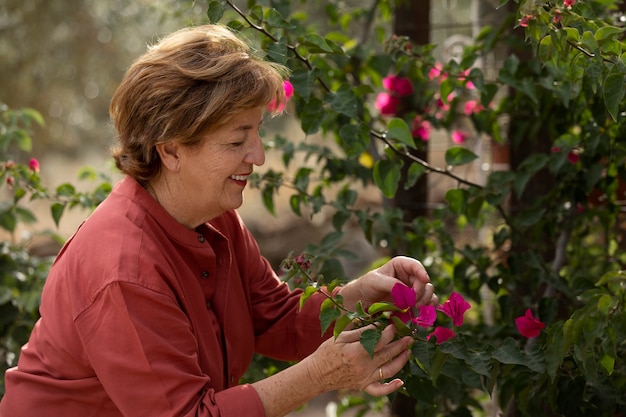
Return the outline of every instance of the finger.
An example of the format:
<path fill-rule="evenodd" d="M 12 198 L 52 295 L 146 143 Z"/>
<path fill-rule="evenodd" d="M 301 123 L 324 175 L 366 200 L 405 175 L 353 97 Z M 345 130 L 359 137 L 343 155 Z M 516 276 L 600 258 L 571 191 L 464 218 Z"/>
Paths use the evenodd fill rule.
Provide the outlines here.
<path fill-rule="evenodd" d="M 421 289 L 421 293 L 417 293 L 417 305 L 427 305 L 432 304 L 433 297 L 436 297 L 434 293 L 434 286 L 430 283 L 426 283 Z"/>
<path fill-rule="evenodd" d="M 366 326 L 351 330 L 345 330 L 340 333 L 335 342 L 346 343 L 350 343 L 354 342 L 359 341 L 363 332 L 369 329 L 374 329 L 375 325 L 371 324 Z"/>
<path fill-rule="evenodd" d="M 377 352 L 381 350 L 386 346 L 394 339 L 396 330 L 394 324 L 390 324 L 385 327 L 381 333 L 381 336 L 375 348 L 374 352 Z"/>
<path fill-rule="evenodd" d="M 404 385 L 403 381 L 399 379 L 395 379 L 388 382 L 380 383 L 382 382 L 374 382 L 365 387 L 364 390 L 367 393 L 373 396 L 382 396 L 390 394 L 400 388 Z"/>
<path fill-rule="evenodd" d="M 386 264 L 393 268 L 389 275 L 396 277 L 410 286 L 418 285 L 418 283 L 424 284 L 430 282 L 430 279 L 426 270 L 422 263 L 416 259 L 402 256 L 394 257 L 394 258 Z"/>
<path fill-rule="evenodd" d="M 393 368 L 389 369 L 384 368 L 383 371 L 388 370 L 389 372 L 383 374 L 390 377 L 400 370 L 401 368 L 408 359 L 410 352 L 408 349 L 413 342 L 412 336 L 406 336 L 403 338 L 395 341 L 386 345 L 384 349 L 380 350 L 378 353 L 379 366 L 386 366 L 391 363 L 395 363 L 400 366 L 396 369 Z"/>

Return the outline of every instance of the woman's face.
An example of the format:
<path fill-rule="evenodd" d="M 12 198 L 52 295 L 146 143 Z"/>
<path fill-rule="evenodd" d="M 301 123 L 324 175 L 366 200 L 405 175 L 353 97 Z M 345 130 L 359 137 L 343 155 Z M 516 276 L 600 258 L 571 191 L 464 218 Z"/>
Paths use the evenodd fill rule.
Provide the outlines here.
<path fill-rule="evenodd" d="M 262 142 L 258 132 L 262 121 L 264 107 L 258 107 L 243 112 L 216 131 L 208 133 L 197 146 L 179 148 L 180 170 L 177 176 L 177 186 L 181 187 L 182 197 L 187 202 L 186 206 L 193 212 L 187 213 L 200 224 L 220 215 L 225 211 L 240 207 L 243 202 L 243 191 L 247 183 L 247 178 L 253 171 L 254 166 L 261 166 L 265 161 L 265 154 Z"/>

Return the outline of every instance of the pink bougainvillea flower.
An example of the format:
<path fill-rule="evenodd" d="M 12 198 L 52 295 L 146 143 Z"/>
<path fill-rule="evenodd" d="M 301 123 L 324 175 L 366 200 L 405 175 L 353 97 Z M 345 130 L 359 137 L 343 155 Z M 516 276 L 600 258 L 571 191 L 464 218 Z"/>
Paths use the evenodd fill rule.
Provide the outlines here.
<path fill-rule="evenodd" d="M 285 93 L 286 98 L 289 99 L 294 95 L 294 88 L 291 82 L 287 80 L 286 79 L 283 83 L 283 86 Z"/>
<path fill-rule="evenodd" d="M 311 266 L 311 262 L 309 258 L 307 258 L 305 254 L 301 254 L 296 257 L 295 262 L 299 265 L 302 270 L 308 270 Z"/>
<path fill-rule="evenodd" d="M 575 164 L 579 161 L 580 157 L 578 153 L 573 151 L 570 151 L 568 154 L 567 158 L 568 160 L 571 164 Z"/>
<path fill-rule="evenodd" d="M 480 111 L 484 110 L 484 108 L 481 103 L 477 100 L 469 100 L 465 102 L 464 108 L 464 112 L 468 117 L 472 114 L 480 112 Z"/>
<path fill-rule="evenodd" d="M 456 333 L 451 329 L 445 327 L 437 326 L 432 333 L 427 336 L 427 340 L 431 340 L 429 339 L 434 336 L 436 339 L 436 344 L 440 344 L 456 336 Z"/>
<path fill-rule="evenodd" d="M 28 165 L 31 170 L 36 173 L 38 173 L 40 170 L 40 166 L 39 161 L 35 158 L 31 158 Z"/>
<path fill-rule="evenodd" d="M 573 150 L 569 151 L 567 157 L 568 161 L 572 164 L 576 164 L 580 159 L 580 157 L 579 153 Z M 554 153 L 558 153 L 562 150 L 558 147 L 554 146 L 552 149 L 553 154 Z"/>
<path fill-rule="evenodd" d="M 437 315 L 435 306 L 430 305 L 420 305 L 418 316 L 412 320 L 413 323 L 421 327 L 429 327 L 433 325 L 436 319 Z"/>
<path fill-rule="evenodd" d="M 414 90 L 411 82 L 409 78 L 404 77 L 400 77 L 393 75 L 385 77 L 382 81 L 383 87 L 389 91 L 399 96 L 404 96 L 412 94 Z"/>
<path fill-rule="evenodd" d="M 461 294 L 454 292 L 452 292 L 449 298 L 443 305 L 439 305 L 438 309 L 451 318 L 455 326 L 462 326 L 464 319 L 464 315 L 467 310 L 471 308 L 471 305 L 465 300 Z"/>
<path fill-rule="evenodd" d="M 400 283 L 396 283 L 392 288 L 391 293 L 394 305 L 399 308 L 404 310 L 415 306 L 417 299 L 416 293 L 412 288 Z"/>
<path fill-rule="evenodd" d="M 271 112 L 276 112 L 280 113 L 280 112 L 284 111 L 286 104 L 294 94 L 294 88 L 290 81 L 286 80 L 282 82 L 285 95 L 285 102 L 279 105 L 276 104 L 276 100 L 272 100 L 268 105 L 268 110 Z"/>
<path fill-rule="evenodd" d="M 451 102 L 452 102 L 454 98 L 454 94 L 450 93 L 447 97 L 446 101 L 444 103 L 444 100 L 440 97 L 437 98 L 436 104 L 438 108 L 444 111 L 449 111 L 451 107 Z"/>
<path fill-rule="evenodd" d="M 530 21 L 534 19 L 535 17 L 532 15 L 526 14 L 528 15 L 525 15 L 520 19 L 519 24 L 522 27 L 528 27 Z"/>
<path fill-rule="evenodd" d="M 530 338 L 537 337 L 545 326 L 545 324 L 533 316 L 531 309 L 527 309 L 524 316 L 517 317 L 515 321 L 518 331 L 525 337 Z"/>
<path fill-rule="evenodd" d="M 563 5 L 566 8 L 571 9 L 571 8 L 576 2 L 576 0 L 564 0 Z"/>
<path fill-rule="evenodd" d="M 375 103 L 375 107 L 379 110 L 382 115 L 392 115 L 396 114 L 399 102 L 399 98 L 386 92 L 378 93 Z"/>
<path fill-rule="evenodd" d="M 558 9 L 554 9 L 554 14 L 555 12 L 552 22 L 553 20 L 553 24 L 557 25 L 561 23 L 562 19 L 562 15 L 560 10 Z"/>
<path fill-rule="evenodd" d="M 397 283 L 392 288 L 391 294 L 394 305 L 402 310 L 402 311 L 392 313 L 393 317 L 394 315 L 404 323 L 406 323 L 412 320 L 414 316 L 413 311 L 417 298 L 415 291 L 411 288 L 403 284 Z"/>
<path fill-rule="evenodd" d="M 454 143 L 461 144 L 465 142 L 469 135 L 465 132 L 460 130 L 456 130 L 451 133 L 451 138 Z"/>
<path fill-rule="evenodd" d="M 443 65 L 439 62 L 437 62 L 429 71 L 428 76 L 430 80 L 440 79 L 440 81 L 447 79 L 447 74 L 443 72 Z"/>
<path fill-rule="evenodd" d="M 423 141 L 427 141 L 430 139 L 431 129 L 432 128 L 431 123 L 427 120 L 423 120 L 420 116 L 416 116 L 412 122 L 412 126 L 411 133 L 414 138 L 419 138 Z"/>

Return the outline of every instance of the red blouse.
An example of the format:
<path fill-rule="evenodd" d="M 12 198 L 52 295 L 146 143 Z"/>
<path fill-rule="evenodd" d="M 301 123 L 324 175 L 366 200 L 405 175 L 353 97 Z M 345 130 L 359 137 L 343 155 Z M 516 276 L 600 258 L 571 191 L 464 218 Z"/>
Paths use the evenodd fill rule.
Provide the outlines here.
<path fill-rule="evenodd" d="M 329 334 L 322 336 L 318 317 L 321 298 L 311 299 L 299 312 L 299 291 L 291 291 L 275 274 L 236 212 L 230 211 L 193 231 L 176 222 L 135 180 L 127 177 L 118 184 L 110 195 L 81 226 L 60 252 L 51 270 L 42 295 L 41 316 L 21 354 L 17 367 L 5 372 L 6 393 L 0 404 L 0 417 L 169 416 L 264 416 L 263 407 L 255 390 L 249 385 L 237 385 L 256 352 L 282 360 L 299 360 L 312 353 Z"/>

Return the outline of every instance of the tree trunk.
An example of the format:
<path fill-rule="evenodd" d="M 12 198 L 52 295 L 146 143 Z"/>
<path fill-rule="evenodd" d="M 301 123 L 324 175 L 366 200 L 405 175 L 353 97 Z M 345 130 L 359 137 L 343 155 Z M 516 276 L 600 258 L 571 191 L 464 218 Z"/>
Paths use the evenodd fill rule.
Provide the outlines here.
<path fill-rule="evenodd" d="M 415 44 L 426 44 L 430 42 L 430 0 L 411 0 L 398 2 L 395 10 L 394 21 L 394 34 L 401 36 L 408 36 Z M 403 210 L 405 220 L 409 222 L 417 217 L 425 216 L 428 211 L 428 180 L 426 175 L 422 175 L 415 185 L 407 189 L 403 186 L 407 178 L 407 173 L 411 160 L 406 158 L 403 165 L 401 183 L 393 200 L 393 205 Z M 395 417 L 412 417 L 416 416 L 415 408 L 417 400 L 405 395 L 396 395 L 391 405 L 391 415 Z M 427 161 L 428 150 L 426 145 L 422 150 L 411 150 L 413 155 Z"/>

